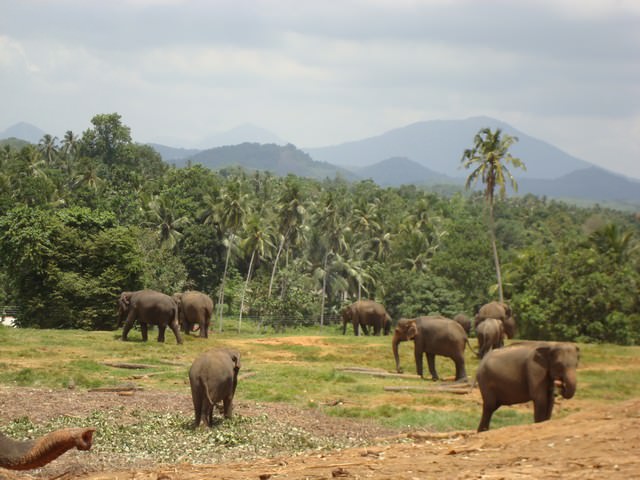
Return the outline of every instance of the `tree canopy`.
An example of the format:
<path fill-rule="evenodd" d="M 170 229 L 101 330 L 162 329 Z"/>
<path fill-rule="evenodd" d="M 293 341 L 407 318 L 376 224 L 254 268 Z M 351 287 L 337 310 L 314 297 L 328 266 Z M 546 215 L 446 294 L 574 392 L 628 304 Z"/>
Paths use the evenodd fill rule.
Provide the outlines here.
<path fill-rule="evenodd" d="M 115 329 L 116 325 L 116 299 L 121 291 L 152 287 L 168 294 L 188 288 L 204 291 L 214 299 L 219 315 L 253 316 L 276 329 L 305 324 L 331 324 L 345 304 L 365 297 L 383 302 L 394 319 L 420 315 L 465 313 L 472 316 L 481 304 L 497 299 L 491 252 L 492 240 L 501 257 L 504 297 L 514 308 L 520 334 L 525 338 L 640 343 L 640 254 L 637 247 L 640 224 L 632 214 L 597 206 L 581 207 L 533 196 L 495 196 L 511 178 L 508 167 L 521 165 L 507 153 L 514 139 L 496 132 L 480 131 L 473 148 L 464 151 L 463 162 L 474 168 L 468 180 L 483 179 L 484 191 L 438 193 L 411 185 L 385 189 L 370 181 L 347 182 L 339 178 L 320 181 L 290 175 L 283 177 L 231 168 L 215 172 L 196 164 L 181 168 L 169 167 L 152 148 L 135 143 L 118 113 L 94 116 L 88 129 L 79 136 L 68 130 L 61 142 L 49 134 L 37 145 L 6 146 L 0 153 L 0 301 L 19 307 L 19 325 L 43 328 Z M 481 215 L 487 198 L 495 215 L 493 228 L 487 229 Z"/>

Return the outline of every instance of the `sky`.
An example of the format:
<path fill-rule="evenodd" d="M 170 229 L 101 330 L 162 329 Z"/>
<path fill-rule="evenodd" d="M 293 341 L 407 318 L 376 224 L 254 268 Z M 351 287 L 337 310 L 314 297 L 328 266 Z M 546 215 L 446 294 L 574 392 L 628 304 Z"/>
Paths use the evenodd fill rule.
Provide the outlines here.
<path fill-rule="evenodd" d="M 419 121 L 489 116 L 507 122 L 520 131 L 550 143 L 572 155 L 615 172 L 640 179 L 640 0 L 235 0 L 0 0 L 0 131 L 24 120 L 60 138 L 68 129 L 81 134 L 95 114 L 118 112 L 137 142 L 155 142 L 184 147 L 196 146 L 203 138 L 250 122 L 301 148 L 328 146 L 372 136 Z"/>

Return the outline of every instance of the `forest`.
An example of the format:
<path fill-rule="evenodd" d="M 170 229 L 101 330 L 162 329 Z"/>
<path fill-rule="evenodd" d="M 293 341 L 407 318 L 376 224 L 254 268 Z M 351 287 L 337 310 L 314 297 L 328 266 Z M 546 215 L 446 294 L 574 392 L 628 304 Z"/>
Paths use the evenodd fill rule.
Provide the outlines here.
<path fill-rule="evenodd" d="M 339 177 L 322 181 L 232 168 L 213 171 L 196 164 L 178 168 L 164 162 L 150 146 L 136 143 L 118 113 L 94 115 L 89 128 L 80 135 L 68 130 L 62 139 L 46 134 L 37 145 L 13 146 L 4 143 L 0 151 L 0 305 L 16 305 L 18 327 L 57 329 L 113 330 L 117 328 L 116 302 L 120 292 L 150 288 L 169 294 L 188 289 L 202 290 L 213 298 L 220 316 L 258 321 L 266 333 L 304 325 L 333 326 L 343 306 L 363 297 L 383 302 L 393 319 L 438 313 L 450 317 L 462 312 L 472 317 L 480 305 L 499 297 L 491 240 L 493 230 L 501 267 L 504 297 L 514 310 L 520 338 L 640 344 L 640 222 L 636 214 L 595 206 L 586 207 L 530 195 L 496 197 L 490 222 L 485 194 L 479 189 L 446 193 L 410 185 L 385 189 L 370 181 L 349 182 Z M 461 158 L 469 145 L 460 145 Z"/>

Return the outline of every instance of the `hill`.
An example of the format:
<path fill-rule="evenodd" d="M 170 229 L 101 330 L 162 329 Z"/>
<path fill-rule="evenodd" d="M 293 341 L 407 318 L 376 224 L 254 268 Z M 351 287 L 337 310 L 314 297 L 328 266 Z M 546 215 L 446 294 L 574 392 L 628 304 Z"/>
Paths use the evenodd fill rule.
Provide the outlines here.
<path fill-rule="evenodd" d="M 148 143 L 147 145 L 153 148 L 159 154 L 165 162 L 170 163 L 175 163 L 185 159 L 197 154 L 202 150 L 197 149 L 181 148 L 168 146 L 155 143 Z"/>
<path fill-rule="evenodd" d="M 46 132 L 31 124 L 24 122 L 19 122 L 9 127 L 0 133 L 0 139 L 5 139 L 14 138 L 37 144 Z"/>
<path fill-rule="evenodd" d="M 318 179 L 332 178 L 339 176 L 348 180 L 353 180 L 357 179 L 356 175 L 349 171 L 325 162 L 319 162 L 314 160 L 307 154 L 290 144 L 283 146 L 272 144 L 243 143 L 238 145 L 219 147 L 205 150 L 187 158 L 174 161 L 177 167 L 185 166 L 188 162 L 200 164 L 211 169 L 216 170 L 232 166 L 239 166 L 246 169 L 268 171 L 276 175 L 283 176 L 289 174 Z"/>
<path fill-rule="evenodd" d="M 557 178 L 573 171 L 590 167 L 589 163 L 574 157 L 547 143 L 529 136 L 509 125 L 501 121 L 487 117 L 475 117 L 463 120 L 440 120 L 419 122 L 372 137 L 335 146 L 303 149 L 315 159 L 321 161 L 328 161 L 344 167 L 361 167 L 374 164 L 391 157 L 406 157 L 434 171 L 453 177 L 465 177 L 465 172 L 459 168 L 464 149 L 472 146 L 474 136 L 482 127 L 500 128 L 507 134 L 517 136 L 520 140 L 510 149 L 513 155 L 522 159 L 527 167 L 527 171 L 518 173 L 518 178 L 533 178 L 546 179 Z"/>
<path fill-rule="evenodd" d="M 263 128 L 250 124 L 243 124 L 224 132 L 215 133 L 204 138 L 199 144 L 202 149 L 208 149 L 223 146 L 237 145 L 244 143 L 252 143 L 286 145 L 287 143 L 275 134 Z"/>
<path fill-rule="evenodd" d="M 640 204 L 640 182 L 596 167 L 592 167 L 571 172 L 556 179 L 523 179 L 518 181 L 520 195 L 526 193 L 557 198 L 564 198 L 619 202 L 630 202 L 636 204 Z"/>
<path fill-rule="evenodd" d="M 0 140 L 0 146 L 9 145 L 10 148 L 18 150 L 25 146 L 31 144 L 28 141 L 20 139 L 13 137 L 12 137 Z"/>
<path fill-rule="evenodd" d="M 459 180 L 441 174 L 429 169 L 414 161 L 405 157 L 392 157 L 370 166 L 351 169 L 362 178 L 370 178 L 376 183 L 382 186 L 399 186 L 405 184 L 427 185 L 444 184 L 460 184 Z"/>

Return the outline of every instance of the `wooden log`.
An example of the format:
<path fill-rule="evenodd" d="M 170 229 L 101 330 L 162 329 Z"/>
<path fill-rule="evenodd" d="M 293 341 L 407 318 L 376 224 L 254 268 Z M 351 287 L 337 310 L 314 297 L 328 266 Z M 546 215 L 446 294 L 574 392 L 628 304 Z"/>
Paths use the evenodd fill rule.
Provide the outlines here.
<path fill-rule="evenodd" d="M 121 392 L 139 390 L 143 390 L 143 388 L 133 384 L 128 384 L 124 385 L 108 387 L 98 387 L 87 390 L 90 392 Z"/>
<path fill-rule="evenodd" d="M 409 374 L 393 373 L 385 371 L 381 369 L 350 368 L 346 367 L 344 368 L 336 368 L 336 370 L 345 373 L 361 374 L 365 375 L 369 375 L 382 378 L 395 378 L 416 379 L 420 379 L 419 375 Z"/>
<path fill-rule="evenodd" d="M 385 386 L 384 389 L 386 391 L 408 391 L 443 392 L 461 394 L 466 394 L 470 393 L 472 389 L 468 386 L 456 387 L 452 385 L 448 385 L 446 386 L 427 387 L 415 386 Z"/>
<path fill-rule="evenodd" d="M 154 368 L 155 366 L 154 365 L 140 364 L 121 362 L 103 362 L 103 365 L 109 366 L 117 368 L 130 369 L 141 369 Z"/>

